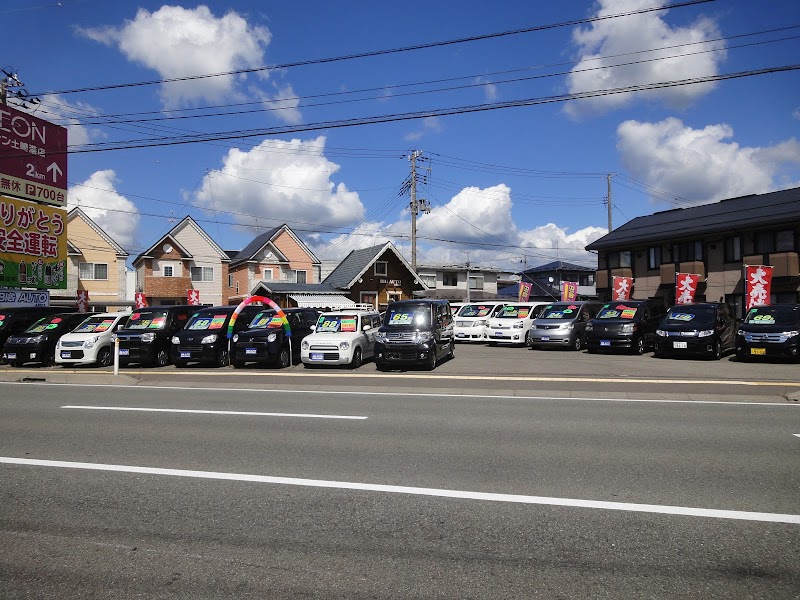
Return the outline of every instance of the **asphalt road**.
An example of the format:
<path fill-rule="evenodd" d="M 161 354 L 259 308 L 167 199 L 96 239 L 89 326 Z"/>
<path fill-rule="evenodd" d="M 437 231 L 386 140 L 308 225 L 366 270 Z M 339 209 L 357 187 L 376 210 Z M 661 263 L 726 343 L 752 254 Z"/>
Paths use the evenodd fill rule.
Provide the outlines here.
<path fill-rule="evenodd" d="M 0 598 L 797 598 L 800 591 L 800 513 L 796 506 L 800 480 L 800 403 L 745 392 L 716 399 L 657 400 L 657 383 L 648 398 L 639 398 L 629 385 L 624 398 L 527 397 L 518 389 L 501 395 L 506 379 L 483 385 L 494 394 L 469 394 L 442 386 L 456 384 L 441 365 L 434 393 L 363 384 L 356 372 L 334 389 L 301 389 L 314 378 L 286 373 L 267 374 L 275 392 L 236 384 L 238 377 L 217 374 L 213 387 L 200 384 L 202 369 L 172 390 L 144 384 L 107 386 L 0 383 Z M 416 372 L 386 375 L 385 383 L 418 376 Z"/>

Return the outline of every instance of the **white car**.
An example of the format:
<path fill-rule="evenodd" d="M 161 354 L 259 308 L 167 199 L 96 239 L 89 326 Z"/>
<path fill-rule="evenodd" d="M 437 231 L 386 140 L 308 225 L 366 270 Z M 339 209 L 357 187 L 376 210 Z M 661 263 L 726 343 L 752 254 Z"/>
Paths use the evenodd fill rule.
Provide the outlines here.
<path fill-rule="evenodd" d="M 489 320 L 504 303 L 502 302 L 491 301 L 485 302 L 468 303 L 461 307 L 454 317 L 454 339 L 459 342 L 469 341 L 474 342 L 483 342 L 487 341 L 487 328 Z"/>
<path fill-rule="evenodd" d="M 532 325 L 533 321 L 542 310 L 536 307 L 544 307 L 547 303 L 542 302 L 514 302 L 504 305 L 489 321 L 487 335 L 490 346 L 499 343 L 522 345 L 526 343 L 526 337 Z"/>
<path fill-rule="evenodd" d="M 56 345 L 55 354 L 55 360 L 57 364 L 74 364 L 78 365 L 93 364 L 100 366 L 110 366 L 113 362 L 113 345 L 112 336 L 118 325 L 123 325 L 131 314 L 127 312 L 120 312 L 116 313 L 93 313 L 87 314 L 87 318 L 71 332 L 61 336 Z"/>
<path fill-rule="evenodd" d="M 321 365 L 348 365 L 357 369 L 366 359 L 374 356 L 375 335 L 381 324 L 380 314 L 375 311 L 351 310 L 342 310 L 322 313 L 319 318 L 313 332 L 304 338 L 301 343 L 301 360 L 306 367 Z"/>

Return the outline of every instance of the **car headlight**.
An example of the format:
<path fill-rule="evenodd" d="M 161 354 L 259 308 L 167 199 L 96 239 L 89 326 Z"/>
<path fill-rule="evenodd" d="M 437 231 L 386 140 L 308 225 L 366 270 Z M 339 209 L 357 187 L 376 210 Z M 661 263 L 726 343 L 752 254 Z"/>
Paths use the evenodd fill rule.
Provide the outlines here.
<path fill-rule="evenodd" d="M 99 338 L 99 336 L 93 336 L 85 341 L 83 345 L 84 345 L 85 348 L 92 348 L 97 342 Z"/>
<path fill-rule="evenodd" d="M 114 343 L 118 338 L 117 334 L 112 334 L 110 337 L 111 342 Z"/>
<path fill-rule="evenodd" d="M 274 342 L 277 338 L 277 334 L 275 333 L 270 333 L 267 337 L 267 341 L 271 343 L 272 342 Z"/>
<path fill-rule="evenodd" d="M 146 333 L 141 336 L 141 341 L 146 343 L 150 343 L 154 341 L 155 339 L 155 333 L 151 332 L 147 333 Z"/>
<path fill-rule="evenodd" d="M 572 330 L 574 327 L 575 326 L 571 323 L 567 324 L 563 324 L 559 326 L 559 329 L 562 330 Z"/>
<path fill-rule="evenodd" d="M 432 337 L 431 332 L 417 332 L 416 337 L 418 341 L 422 341 L 423 342 L 429 341 Z"/>
<path fill-rule="evenodd" d="M 171 339 L 171 343 L 175 345 L 179 345 L 180 344 L 180 340 L 179 337 L 175 336 L 174 335 Z"/>
<path fill-rule="evenodd" d="M 31 342 L 36 344 L 44 342 L 46 340 L 46 336 L 44 335 L 39 335 L 30 339 Z"/>
<path fill-rule="evenodd" d="M 202 344 L 212 344 L 216 342 L 218 338 L 218 334 L 211 334 L 202 338 L 201 343 Z"/>
<path fill-rule="evenodd" d="M 697 333 L 698 337 L 708 337 L 713 335 L 714 334 L 714 330 L 702 330 Z"/>
<path fill-rule="evenodd" d="M 740 329 L 738 329 L 736 333 L 737 336 L 744 336 L 745 334 L 744 330 Z"/>
<path fill-rule="evenodd" d="M 375 335 L 375 340 L 382 343 L 386 342 L 386 333 L 382 331 L 378 331 Z"/>
<path fill-rule="evenodd" d="M 309 342 L 304 339 L 301 344 L 301 348 L 304 350 L 309 350 L 310 348 L 310 346 Z"/>
<path fill-rule="evenodd" d="M 665 330 L 657 329 L 656 331 L 656 335 L 661 337 L 665 337 L 668 335 L 666 331 Z"/>
<path fill-rule="evenodd" d="M 341 350 L 348 350 L 350 346 L 350 343 L 347 341 L 342 341 L 341 343 L 340 341 L 339 348 Z"/>
<path fill-rule="evenodd" d="M 792 331 L 788 331 L 782 332 L 782 336 L 783 335 L 787 337 L 794 337 L 800 335 L 800 331 L 794 330 Z"/>
<path fill-rule="evenodd" d="M 537 328 L 538 327 L 534 324 L 532 324 L 530 329 L 532 330 L 536 330 Z"/>
<path fill-rule="evenodd" d="M 514 323 L 513 328 L 516 329 L 520 329 L 524 328 L 524 323 L 520 321 L 521 322 L 518 322 Z"/>
<path fill-rule="evenodd" d="M 239 338 L 239 334 L 234 334 L 232 338 L 233 342 L 238 342 Z"/>
<path fill-rule="evenodd" d="M 635 324 L 631 323 L 625 323 L 627 324 L 623 324 L 621 329 L 622 333 L 632 333 L 634 332 L 636 328 Z"/>

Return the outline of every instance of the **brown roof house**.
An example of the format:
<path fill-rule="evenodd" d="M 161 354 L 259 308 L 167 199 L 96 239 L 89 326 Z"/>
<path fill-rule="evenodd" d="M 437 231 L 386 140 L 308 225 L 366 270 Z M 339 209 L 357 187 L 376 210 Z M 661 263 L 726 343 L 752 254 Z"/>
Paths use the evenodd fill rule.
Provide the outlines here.
<path fill-rule="evenodd" d="M 136 291 L 145 293 L 148 305 L 176 305 L 186 304 L 189 290 L 199 290 L 199 303 L 207 306 L 227 304 L 228 300 L 228 280 L 230 258 L 192 218 L 187 216 L 143 253 L 137 256 L 133 263 L 136 274 Z"/>

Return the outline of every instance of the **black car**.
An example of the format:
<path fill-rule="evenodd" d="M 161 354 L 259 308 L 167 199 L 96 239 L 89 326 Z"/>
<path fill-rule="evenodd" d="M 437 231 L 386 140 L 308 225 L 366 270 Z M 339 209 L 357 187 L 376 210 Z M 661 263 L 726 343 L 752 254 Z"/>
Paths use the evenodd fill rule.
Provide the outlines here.
<path fill-rule="evenodd" d="M 699 355 L 718 360 L 728 351 L 734 349 L 735 343 L 736 322 L 729 304 L 715 302 L 674 305 L 657 328 L 654 352 L 655 357 L 690 355 Z"/>
<path fill-rule="evenodd" d="M 390 303 L 384 315 L 383 324 L 375 335 L 374 361 L 378 370 L 385 370 L 392 367 L 423 366 L 431 370 L 435 368 L 438 360 L 443 357 L 454 358 L 454 323 L 451 309 L 448 300 L 405 300 Z"/>
<path fill-rule="evenodd" d="M 232 305 L 221 306 L 202 308 L 194 313 L 183 329 L 175 333 L 172 338 L 171 357 L 173 364 L 177 367 L 185 367 L 192 361 L 221 367 L 230 364 L 231 340 L 227 337 L 230 321 L 238 306 Z M 241 310 L 234 323 L 234 332 L 242 331 L 250 321 L 263 307 L 248 305 Z"/>
<path fill-rule="evenodd" d="M 18 367 L 30 362 L 37 363 L 44 367 L 55 365 L 55 349 L 58 339 L 64 334 L 72 330 L 83 322 L 90 315 L 86 313 L 70 312 L 61 312 L 40 318 L 21 333 L 16 335 L 9 336 L 3 346 L 3 356 L 8 363 Z"/>
<path fill-rule="evenodd" d="M 611 350 L 624 349 L 640 356 L 647 348 L 653 348 L 655 344 L 656 330 L 666 314 L 666 309 L 660 299 L 649 299 L 647 300 L 635 300 L 613 301 L 605 304 L 593 319 L 588 322 L 585 329 L 585 340 L 588 352 L 595 353 L 601 350 Z"/>
<path fill-rule="evenodd" d="M 66 311 L 64 307 L 21 307 L 6 307 L 0 308 L 0 350 L 10 335 L 20 334 L 31 325 L 42 317 Z M 0 352 L 0 364 L 5 364 L 6 360 Z"/>
<path fill-rule="evenodd" d="M 170 360 L 170 349 L 172 336 L 185 325 L 191 315 L 198 310 L 199 306 L 185 305 L 171 305 L 169 306 L 156 306 L 137 309 L 132 313 L 124 327 L 116 332 L 116 336 L 119 341 L 119 366 L 125 367 L 132 363 L 153 366 L 166 366 Z"/>
<path fill-rule="evenodd" d="M 737 359 L 744 362 L 752 358 L 769 357 L 788 357 L 800 362 L 800 304 L 775 304 L 775 305 L 752 307 L 738 328 L 736 339 L 736 353 Z"/>
<path fill-rule="evenodd" d="M 301 363 L 301 340 L 313 331 L 312 327 L 316 324 L 321 311 L 310 308 L 289 308 L 283 309 L 291 333 L 288 335 L 282 318 L 278 317 L 275 310 L 257 306 L 258 312 L 252 319 L 246 329 L 233 336 L 232 365 L 239 369 L 249 362 L 268 365 L 275 365 L 281 368 Z"/>

